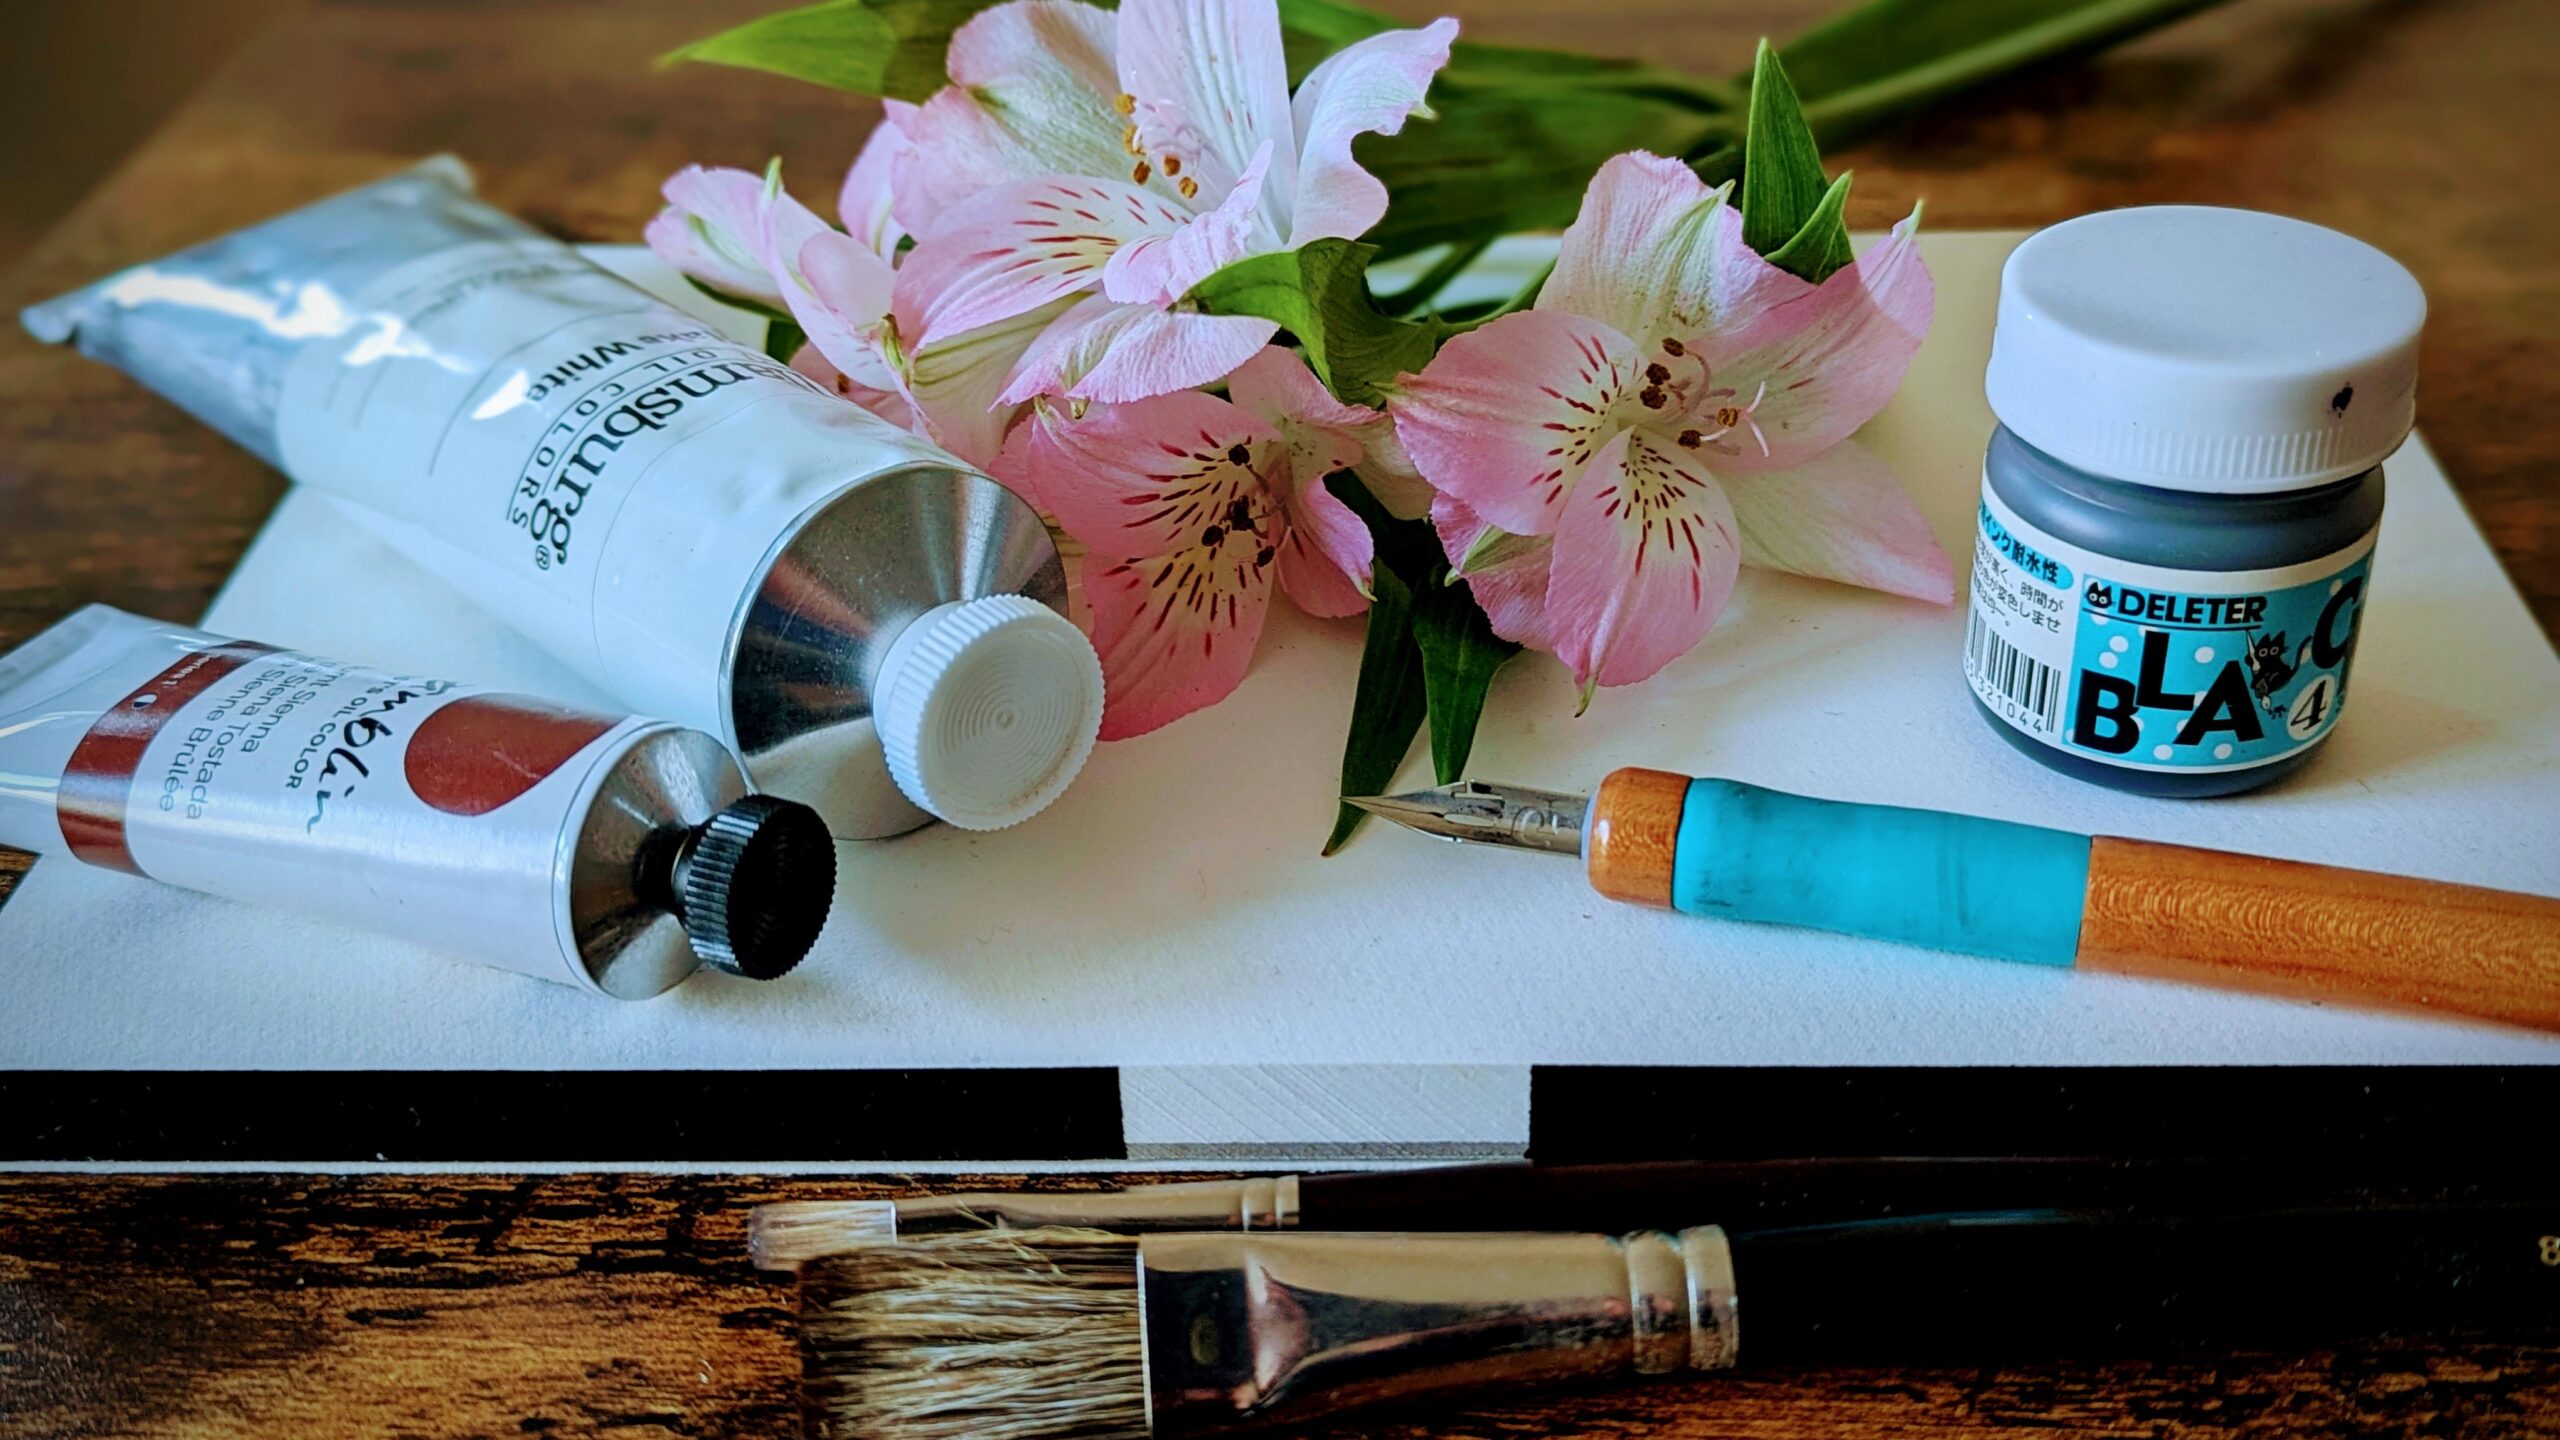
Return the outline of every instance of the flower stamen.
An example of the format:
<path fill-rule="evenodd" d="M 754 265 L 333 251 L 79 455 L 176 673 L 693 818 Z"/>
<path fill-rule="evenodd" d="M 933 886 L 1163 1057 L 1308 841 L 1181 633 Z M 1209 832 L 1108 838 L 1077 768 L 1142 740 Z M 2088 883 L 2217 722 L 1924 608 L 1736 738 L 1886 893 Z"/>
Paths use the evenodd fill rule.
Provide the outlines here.
<path fill-rule="evenodd" d="M 1710 392 L 1706 398 L 1726 398 L 1727 402 L 1715 410 L 1711 420 L 1719 427 L 1713 433 L 1702 437 L 1704 443 L 1713 443 L 1735 430 L 1747 426 L 1765 458 L 1772 452 L 1763 429 L 1754 416 L 1768 393 L 1765 380 L 1759 386 L 1752 401 L 1748 405 L 1736 406 L 1729 401 L 1736 392 L 1729 390 Z"/>

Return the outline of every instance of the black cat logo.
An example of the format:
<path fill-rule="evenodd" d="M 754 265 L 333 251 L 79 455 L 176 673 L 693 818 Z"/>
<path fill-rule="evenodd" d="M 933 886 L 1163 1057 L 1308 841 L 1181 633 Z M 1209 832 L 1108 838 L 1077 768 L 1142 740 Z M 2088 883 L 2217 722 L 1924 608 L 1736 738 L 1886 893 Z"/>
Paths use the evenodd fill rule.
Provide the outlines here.
<path fill-rule="evenodd" d="M 2283 713 L 2286 707 L 2275 697 L 2296 675 L 2298 669 L 2287 653 L 2286 632 L 2279 631 L 2265 636 L 2251 636 L 2249 647 L 2244 653 L 2251 677 L 2251 687 L 2263 707 L 2271 714 Z"/>

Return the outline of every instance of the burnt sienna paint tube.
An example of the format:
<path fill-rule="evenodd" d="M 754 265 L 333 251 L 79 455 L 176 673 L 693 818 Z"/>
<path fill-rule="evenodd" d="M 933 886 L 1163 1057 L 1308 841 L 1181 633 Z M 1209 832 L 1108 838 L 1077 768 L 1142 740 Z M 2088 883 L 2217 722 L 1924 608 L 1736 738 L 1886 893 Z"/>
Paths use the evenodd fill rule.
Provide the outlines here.
<path fill-rule="evenodd" d="M 995 481 L 651 296 L 475 197 L 461 162 L 442 156 L 397 175 L 140 267 L 23 312 L 29 332 L 122 369 L 295 478 L 347 501 L 373 529 L 627 706 L 706 732 L 734 749 L 761 788 L 810 804 L 845 838 L 893 835 L 938 817 L 967 828 L 996 829 L 1036 814 L 1064 789 L 1088 755 L 1100 723 L 1102 672 L 1089 644 L 1065 618 L 1064 568 L 1038 513 Z"/>
<path fill-rule="evenodd" d="M 374 670 L 88 606 L 0 659 L 0 844 L 60 856 L 247 903 L 317 915 L 528 975 L 630 1000 L 661 994 L 703 964 L 764 980 L 786 973 L 809 948 L 832 902 L 834 841 L 809 807 L 751 792 L 733 756 L 708 734 L 661 721 L 585 713 L 541 698 Z"/>

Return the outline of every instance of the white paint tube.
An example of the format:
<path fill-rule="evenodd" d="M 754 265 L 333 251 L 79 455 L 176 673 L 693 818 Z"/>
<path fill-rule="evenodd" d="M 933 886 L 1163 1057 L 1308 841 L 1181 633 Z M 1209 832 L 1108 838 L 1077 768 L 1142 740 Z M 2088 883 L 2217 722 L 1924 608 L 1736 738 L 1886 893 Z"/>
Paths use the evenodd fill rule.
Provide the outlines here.
<path fill-rule="evenodd" d="M 1064 568 L 1035 510 L 1000 485 L 476 199 L 461 163 L 446 157 L 116 276 L 24 312 L 31 333 L 119 367 L 304 483 L 351 502 L 377 531 L 626 705 L 709 733 L 736 750 L 761 788 L 809 803 L 849 839 L 895 834 L 936 816 L 967 828 L 996 829 L 1035 814 L 1064 789 L 1088 755 L 1100 722 L 1102 672 L 1089 644 L 1065 618 Z"/>
<path fill-rule="evenodd" d="M 734 758 L 711 736 L 662 721 L 585 713 L 534 697 L 367 669 L 89 606 L 0 659 L 0 844 L 64 857 L 247 903 L 321 916 L 527 975 L 629 1000 L 661 994 L 703 964 L 761 980 L 787 972 L 810 948 L 830 906 L 835 875 L 834 841 L 809 807 L 751 792 Z"/>

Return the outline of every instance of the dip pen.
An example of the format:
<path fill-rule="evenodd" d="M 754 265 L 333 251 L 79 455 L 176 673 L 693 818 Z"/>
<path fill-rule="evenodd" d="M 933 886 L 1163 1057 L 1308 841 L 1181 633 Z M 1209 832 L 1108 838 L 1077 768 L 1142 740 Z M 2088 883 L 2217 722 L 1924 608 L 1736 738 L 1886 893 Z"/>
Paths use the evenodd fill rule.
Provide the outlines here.
<path fill-rule="evenodd" d="M 1431 836 L 1582 858 L 1592 888 L 1613 899 L 1710 917 L 1807 927 L 1992 958 L 2385 1008 L 2412 1009 L 2560 1032 L 2560 899 L 2172 844 L 2099 836 L 1937 811 L 1811 798 L 1734 781 L 1623 767 L 1587 796 L 1472 780 L 1394 796 L 1346 797 L 1349 803 Z"/>

